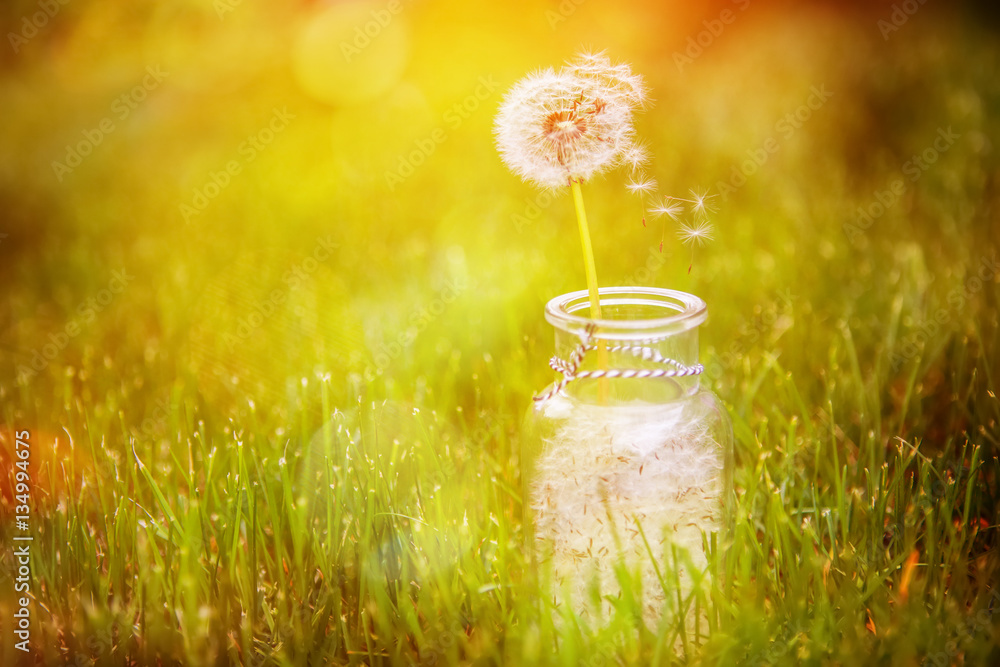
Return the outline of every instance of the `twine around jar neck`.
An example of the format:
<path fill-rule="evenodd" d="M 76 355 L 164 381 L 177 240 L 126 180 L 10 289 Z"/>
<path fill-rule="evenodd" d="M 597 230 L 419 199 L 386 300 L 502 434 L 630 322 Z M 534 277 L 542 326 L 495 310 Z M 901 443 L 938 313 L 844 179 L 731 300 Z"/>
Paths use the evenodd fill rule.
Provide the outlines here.
<path fill-rule="evenodd" d="M 573 350 L 566 361 L 555 354 L 549 361 L 550 368 L 563 375 L 562 379 L 547 391 L 534 397 L 536 403 L 541 404 L 563 391 L 568 384 L 578 379 L 619 378 L 662 378 L 700 375 L 705 368 L 699 363 L 692 366 L 685 365 L 678 361 L 662 356 L 656 349 L 646 346 L 656 340 L 636 341 L 636 345 L 621 345 L 607 347 L 608 353 L 626 353 L 646 361 L 662 365 L 665 368 L 639 369 L 618 369 L 578 370 L 588 352 L 596 350 L 597 346 L 594 342 L 594 335 L 597 328 L 593 323 L 587 325 L 580 342 Z"/>

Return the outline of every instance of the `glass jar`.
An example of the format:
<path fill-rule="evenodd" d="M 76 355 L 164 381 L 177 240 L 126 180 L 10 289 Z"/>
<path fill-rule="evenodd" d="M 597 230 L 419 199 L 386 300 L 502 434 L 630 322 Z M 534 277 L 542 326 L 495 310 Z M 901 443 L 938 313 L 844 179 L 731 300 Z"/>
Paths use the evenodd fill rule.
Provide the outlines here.
<path fill-rule="evenodd" d="M 721 551 L 730 538 L 733 501 L 733 439 L 730 418 L 714 394 L 699 383 L 698 327 L 707 318 L 707 306 L 700 298 L 679 291 L 645 287 L 618 287 L 600 289 L 602 319 L 591 319 L 587 291 L 574 292 L 552 299 L 545 308 L 546 320 L 554 326 L 556 353 L 549 364 L 563 376 L 538 396 L 528 416 L 522 446 L 525 523 L 535 565 L 554 584 L 553 597 L 557 606 L 568 602 L 576 613 L 595 622 L 608 619 L 622 593 L 623 572 L 639 585 L 643 619 L 652 630 L 676 618 L 678 608 L 689 605 L 697 581 L 706 587 L 709 544 Z M 703 632 L 704 611 L 685 610 L 686 630 Z"/>

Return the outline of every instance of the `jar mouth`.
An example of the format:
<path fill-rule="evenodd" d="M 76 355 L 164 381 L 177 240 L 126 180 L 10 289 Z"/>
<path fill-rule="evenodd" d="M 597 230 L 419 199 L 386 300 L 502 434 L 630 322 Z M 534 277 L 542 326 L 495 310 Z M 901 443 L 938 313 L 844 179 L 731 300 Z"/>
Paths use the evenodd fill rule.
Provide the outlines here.
<path fill-rule="evenodd" d="M 588 327 L 596 327 L 591 335 L 596 338 L 609 339 L 636 339 L 659 338 L 689 330 L 703 323 L 707 317 L 707 305 L 701 298 L 681 291 L 654 287 L 627 286 L 599 288 L 599 294 L 603 317 L 599 319 L 575 314 L 581 311 L 590 311 L 589 292 L 585 290 L 576 291 L 553 298 L 545 306 L 546 321 L 559 329 L 582 336 Z M 608 311 L 615 314 L 624 313 L 625 317 L 608 316 Z"/>

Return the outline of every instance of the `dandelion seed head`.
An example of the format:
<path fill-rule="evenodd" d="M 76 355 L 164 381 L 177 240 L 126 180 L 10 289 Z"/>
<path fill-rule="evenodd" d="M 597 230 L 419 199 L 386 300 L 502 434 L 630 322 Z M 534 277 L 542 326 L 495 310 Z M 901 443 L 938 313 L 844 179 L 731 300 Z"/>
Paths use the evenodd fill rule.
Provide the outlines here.
<path fill-rule="evenodd" d="M 574 60 L 567 63 L 565 70 L 574 75 L 595 80 L 600 83 L 603 88 L 614 92 L 616 97 L 622 97 L 633 108 L 642 108 L 648 103 L 648 89 L 641 75 L 633 74 L 629 65 L 625 64 L 614 65 L 604 52 L 592 53 L 585 52 L 578 55 Z"/>
<path fill-rule="evenodd" d="M 534 73 L 518 82 L 507 94 L 496 117 L 495 130 L 498 149 L 505 164 L 518 175 L 543 187 L 566 186 L 570 180 L 586 180 L 621 163 L 627 150 L 634 149 L 632 115 L 645 97 L 645 88 L 640 77 L 632 74 L 627 65 L 613 66 L 603 55 L 582 55 L 560 71 L 548 69 Z"/>
<path fill-rule="evenodd" d="M 709 241 L 714 240 L 714 230 L 711 224 L 706 221 L 702 221 L 692 225 L 680 225 L 680 229 L 678 232 L 678 237 L 684 244 L 694 246 L 704 246 Z"/>

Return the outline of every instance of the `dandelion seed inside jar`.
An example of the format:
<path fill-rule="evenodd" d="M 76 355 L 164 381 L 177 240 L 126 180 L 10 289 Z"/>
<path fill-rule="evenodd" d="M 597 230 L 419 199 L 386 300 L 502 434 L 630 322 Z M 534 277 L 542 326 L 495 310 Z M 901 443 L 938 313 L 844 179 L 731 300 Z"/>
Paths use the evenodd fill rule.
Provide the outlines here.
<path fill-rule="evenodd" d="M 655 630 L 684 616 L 686 632 L 705 633 L 705 602 L 711 578 L 710 558 L 724 553 L 730 530 L 733 496 L 733 453 L 731 423 L 716 396 L 701 384 L 701 367 L 698 362 L 698 328 L 707 318 L 706 304 L 696 296 L 663 288 L 617 287 L 600 289 L 601 319 L 591 318 L 587 291 L 573 292 L 550 300 L 544 314 L 555 330 L 555 355 L 550 363 L 560 379 L 536 397 L 527 423 L 522 455 L 526 526 L 533 543 L 533 557 L 542 577 L 551 579 L 555 604 L 569 604 L 574 612 L 597 623 L 609 620 L 618 599 L 632 597 L 623 608 L 641 607 L 646 625 Z"/>

